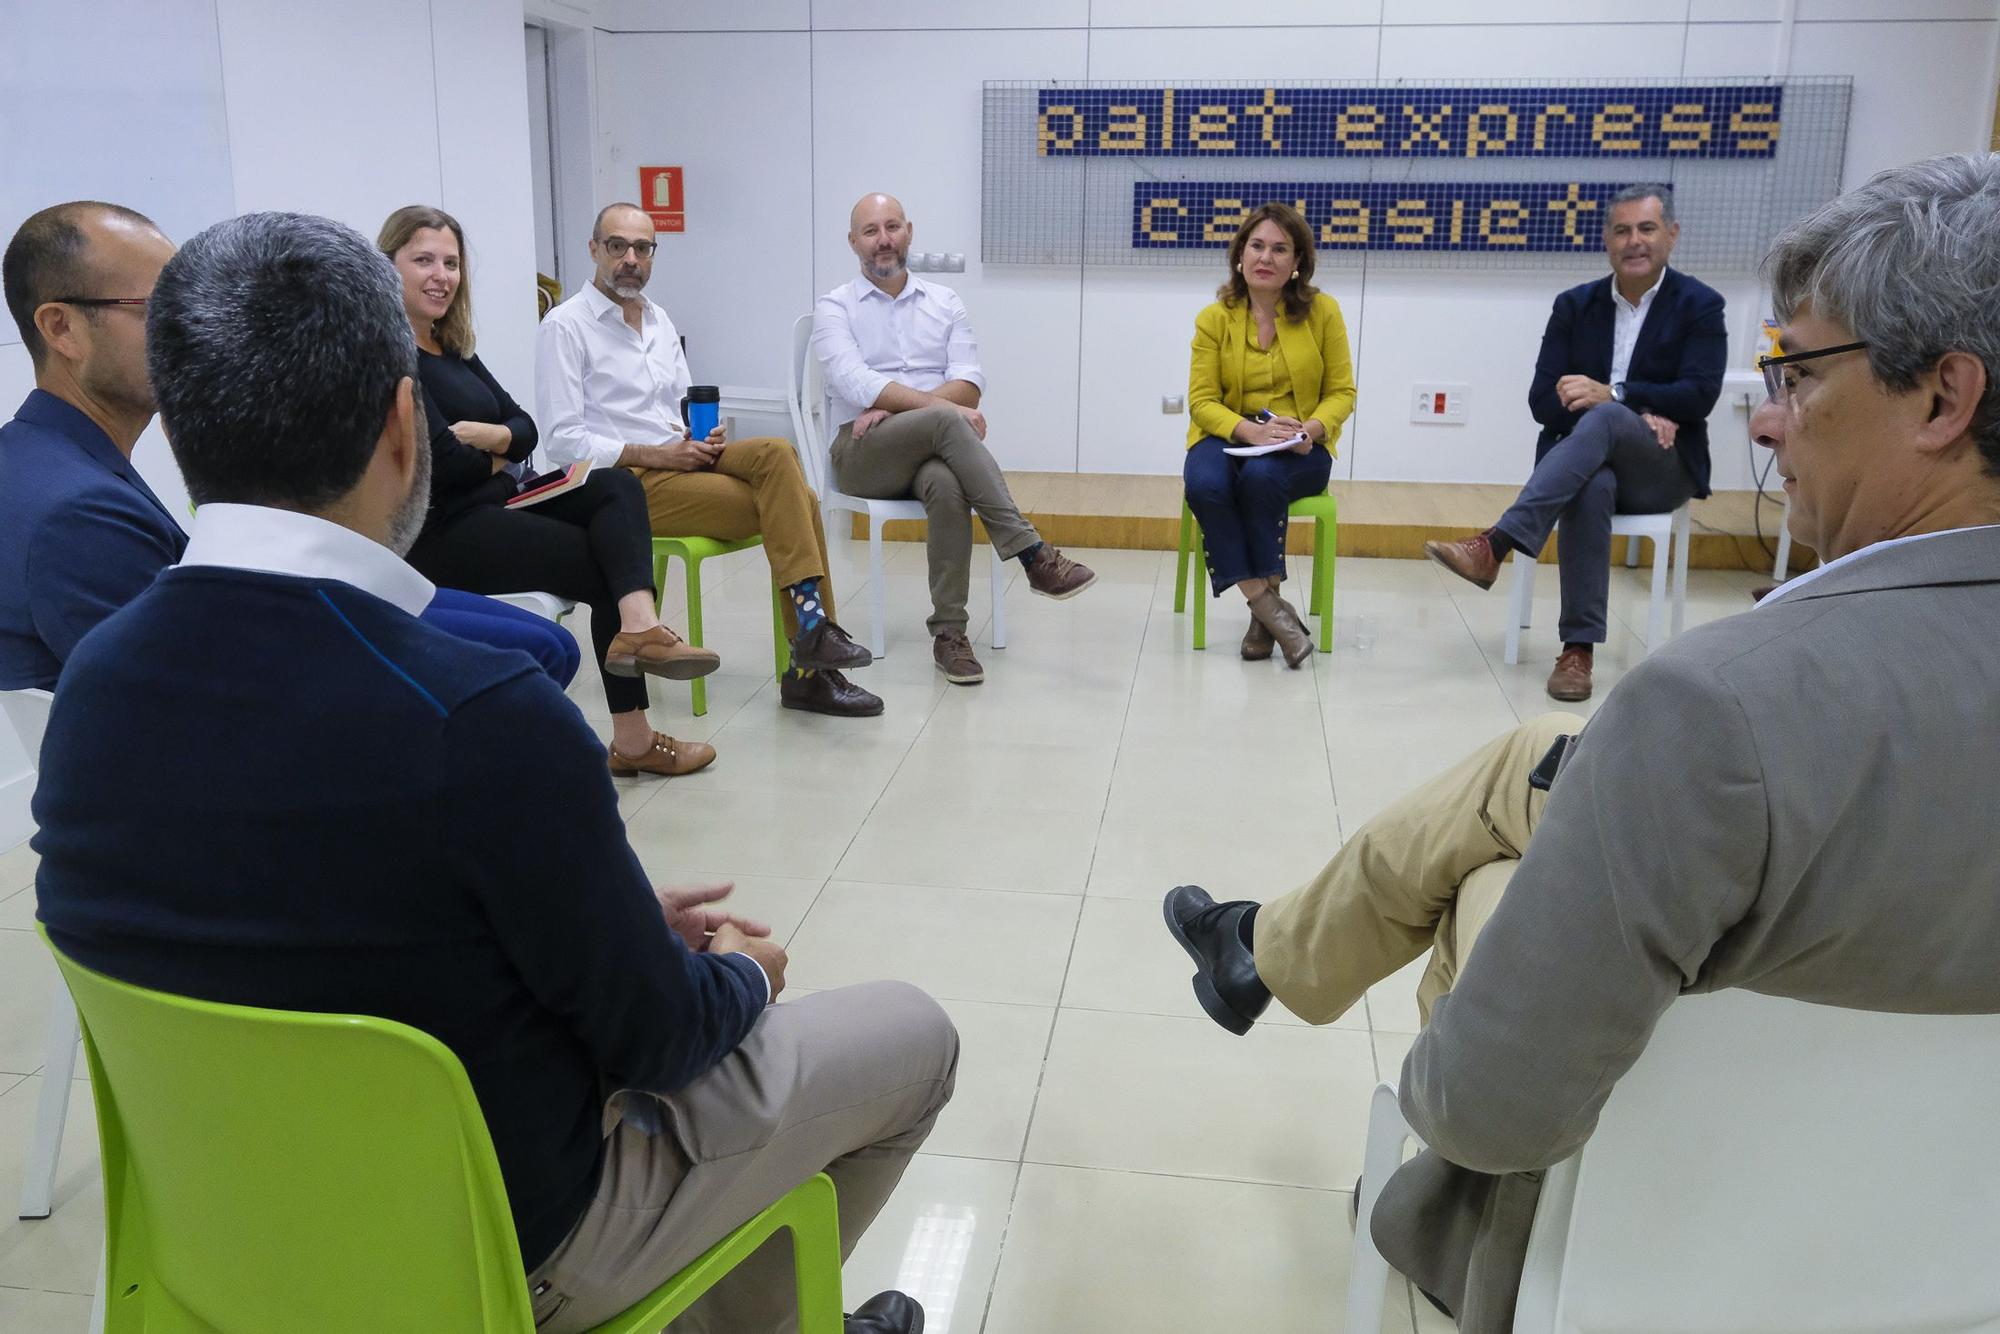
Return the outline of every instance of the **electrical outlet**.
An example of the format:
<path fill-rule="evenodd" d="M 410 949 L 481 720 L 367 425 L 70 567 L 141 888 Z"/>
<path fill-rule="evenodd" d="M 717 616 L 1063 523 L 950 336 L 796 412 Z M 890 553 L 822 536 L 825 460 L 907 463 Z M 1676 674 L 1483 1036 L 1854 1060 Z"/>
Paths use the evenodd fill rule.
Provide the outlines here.
<path fill-rule="evenodd" d="M 1462 425 L 1466 422 L 1469 403 L 1469 386 L 1461 383 L 1431 383 L 1415 383 L 1412 394 L 1411 420 L 1416 423 L 1436 423 Z"/>
<path fill-rule="evenodd" d="M 965 257 L 963 253 L 953 252 L 943 256 L 944 262 L 942 271 L 957 273 L 965 272 Z"/>
<path fill-rule="evenodd" d="M 1185 410 L 1184 397 L 1177 395 L 1162 396 L 1161 405 L 1161 412 L 1165 415 L 1181 415 Z"/>

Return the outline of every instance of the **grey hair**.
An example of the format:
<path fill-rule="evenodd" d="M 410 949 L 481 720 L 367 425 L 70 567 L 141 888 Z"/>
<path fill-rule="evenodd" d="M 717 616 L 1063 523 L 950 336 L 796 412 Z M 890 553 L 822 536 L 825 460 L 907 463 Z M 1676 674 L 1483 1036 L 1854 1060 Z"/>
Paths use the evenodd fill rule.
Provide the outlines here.
<path fill-rule="evenodd" d="M 1650 198 L 1660 201 L 1662 223 L 1671 224 L 1675 221 L 1672 187 L 1663 183 L 1650 182 L 1627 185 L 1616 192 L 1610 200 L 1605 212 L 1606 228 L 1610 227 L 1610 210 L 1620 204 L 1635 202 Z"/>
<path fill-rule="evenodd" d="M 292 213 L 257 213 L 219 223 L 194 236 L 163 269 L 151 300 L 147 323 L 148 367 L 163 424 L 193 500 L 275 505 L 317 512 L 354 489 L 373 457 L 400 381 L 416 376 L 416 347 L 393 264 L 359 232 L 329 219 Z"/>
<path fill-rule="evenodd" d="M 1792 225 L 1781 234 L 1764 262 L 1777 319 L 1784 324 L 1809 302 L 1814 315 L 1838 322 L 1867 344 L 1867 357 L 1875 377 L 1893 391 L 1906 392 L 1949 351 L 1976 355 L 1986 370 L 1986 388 L 1972 419 L 1971 432 L 1988 475 L 2000 477 L 2000 155 L 1970 154 L 1935 157 L 1882 172 Z"/>

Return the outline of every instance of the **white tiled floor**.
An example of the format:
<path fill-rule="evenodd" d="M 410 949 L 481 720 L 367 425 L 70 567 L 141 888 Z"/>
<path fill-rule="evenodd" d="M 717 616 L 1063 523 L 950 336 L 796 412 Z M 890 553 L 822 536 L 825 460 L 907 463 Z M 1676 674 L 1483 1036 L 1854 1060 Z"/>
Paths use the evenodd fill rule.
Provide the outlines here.
<path fill-rule="evenodd" d="M 986 647 L 987 581 L 973 579 L 974 640 L 990 676 L 979 688 L 948 688 L 929 662 L 921 547 L 890 546 L 890 655 L 856 677 L 889 700 L 880 720 L 832 720 L 780 710 L 772 681 L 764 559 L 750 552 L 705 566 L 708 639 L 724 656 L 705 719 L 690 718 L 686 688 L 654 683 L 656 725 L 718 746 L 716 766 L 687 780 L 619 782 L 634 847 L 657 881 L 735 878 L 742 910 L 768 919 L 792 951 L 791 984 L 801 991 L 892 975 L 930 988 L 959 1024 L 964 1051 L 958 1098 L 847 1268 L 851 1295 L 901 1285 L 926 1303 L 931 1334 L 1081 1334 L 1085 1331 L 1338 1330 L 1349 1247 L 1347 1192 L 1358 1173 L 1369 1089 L 1396 1069 L 1418 1026 L 1413 991 L 1421 960 L 1326 1029 L 1274 1015 L 1243 1041 L 1203 1018 L 1187 987 L 1188 966 L 1159 923 L 1159 897 L 1176 882 L 1200 881 L 1221 897 L 1269 898 L 1314 873 L 1341 839 L 1405 789 L 1513 722 L 1551 706 L 1540 688 L 1554 654 L 1555 579 L 1545 575 L 1520 666 L 1501 663 L 1503 593 L 1479 594 L 1422 562 L 1341 561 L 1334 650 L 1297 672 L 1235 656 L 1245 617 L 1234 594 L 1213 604 L 1208 651 L 1189 651 L 1187 618 L 1174 616 L 1172 553 L 1082 551 L 1100 585 L 1068 604 L 1033 598 L 1016 572 L 1007 594 L 1010 647 Z M 85 1328 L 102 1215 L 87 1086 L 78 1081 L 52 1220 L 0 1223 L 0 1329 L 60 1334 Z M 32 854 L 0 853 L 0 1206 L 10 1216 L 36 1099 L 50 981 L 33 934 Z M 1614 572 L 1612 642 L 1598 654 L 1599 697 L 1638 657 L 1648 589 L 1638 572 Z M 1757 575 L 1695 571 L 1690 580 L 1689 623 L 1745 610 Z M 836 549 L 834 580 L 849 628 L 865 631 L 862 544 Z M 1398 1290 L 1385 1327 L 1412 1333 L 1450 1327 Z M 602 690 L 588 668 L 571 693 L 604 731 Z"/>

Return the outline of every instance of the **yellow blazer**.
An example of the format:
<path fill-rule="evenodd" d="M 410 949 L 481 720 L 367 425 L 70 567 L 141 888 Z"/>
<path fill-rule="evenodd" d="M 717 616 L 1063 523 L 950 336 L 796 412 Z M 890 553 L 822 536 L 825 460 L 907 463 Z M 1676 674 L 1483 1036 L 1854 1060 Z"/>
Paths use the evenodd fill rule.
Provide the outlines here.
<path fill-rule="evenodd" d="M 1332 453 L 1345 420 L 1352 414 L 1356 397 L 1350 349 L 1341 310 L 1333 297 L 1318 292 L 1304 321 L 1290 321 L 1280 312 L 1277 322 L 1277 343 L 1290 379 L 1295 404 L 1316 404 L 1304 417 L 1320 421 L 1326 431 L 1325 447 Z M 1208 435 L 1228 440 L 1245 415 L 1241 410 L 1246 350 L 1256 333 L 1247 303 L 1231 308 L 1216 301 L 1197 314 L 1192 345 L 1188 395 L 1191 421 L 1187 443 L 1189 447 Z"/>

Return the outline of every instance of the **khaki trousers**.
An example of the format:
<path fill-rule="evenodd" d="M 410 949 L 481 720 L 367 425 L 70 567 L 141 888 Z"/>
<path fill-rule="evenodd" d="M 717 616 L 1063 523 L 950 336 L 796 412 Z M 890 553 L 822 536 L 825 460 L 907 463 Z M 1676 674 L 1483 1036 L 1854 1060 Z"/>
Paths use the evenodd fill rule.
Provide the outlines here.
<path fill-rule="evenodd" d="M 1035 528 L 1020 515 L 997 462 L 961 414 L 949 406 L 936 406 L 889 416 L 856 442 L 848 424 L 841 428 L 829 451 L 834 479 L 840 491 L 858 497 L 880 499 L 918 498 L 926 512 L 928 568 L 933 611 L 926 625 L 932 634 L 966 628 L 972 540 L 971 514 L 977 512 L 997 553 L 1004 559 L 1019 555 L 1040 540 Z"/>
<path fill-rule="evenodd" d="M 895 1187 L 953 1091 L 959 1044 L 953 1025 L 935 1001 L 907 983 L 875 982 L 809 995 L 768 1008 L 740 1047 L 715 1068 L 671 1096 L 624 1090 L 607 1101 L 605 1160 L 597 1194 L 572 1233 L 528 1278 L 539 1334 L 573 1334 L 601 1323 L 664 1282 L 721 1238 L 813 1174 L 826 1170 L 836 1185 L 844 1259 Z M 797 1329 L 790 1237 L 782 1229 L 669 1327 L 676 1334 L 783 1334 Z"/>
<path fill-rule="evenodd" d="M 761 534 L 774 583 L 784 588 L 807 578 L 819 577 L 826 617 L 834 619 L 834 605 L 824 533 L 817 499 L 807 484 L 791 443 L 778 437 L 730 441 L 711 470 L 688 472 L 643 468 L 632 468 L 645 489 L 652 531 L 659 536 L 699 536 L 735 541 Z M 797 638 L 796 608 L 785 598 L 784 615 L 788 637 Z"/>
<path fill-rule="evenodd" d="M 1559 735 L 1579 733 L 1584 719 L 1555 712 L 1520 725 L 1396 802 L 1358 829 L 1312 882 L 1258 910 L 1252 933 L 1257 974 L 1285 1007 L 1309 1023 L 1325 1024 L 1341 1016 L 1374 984 L 1430 949 L 1433 957 L 1419 988 L 1419 1006 L 1426 1023 L 1433 1002 L 1451 989 L 1479 933 L 1497 907 L 1546 804 L 1547 793 L 1529 787 L 1529 774 Z"/>

